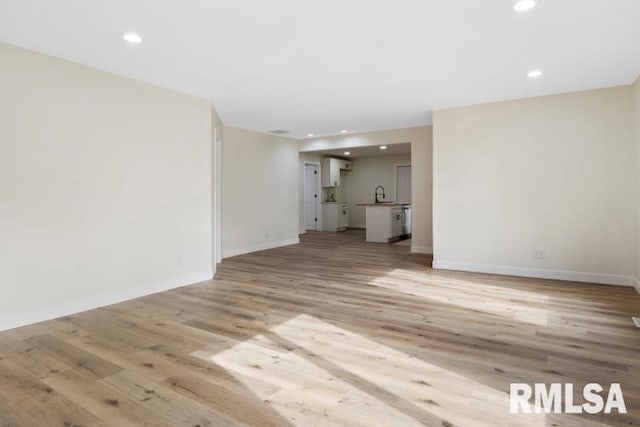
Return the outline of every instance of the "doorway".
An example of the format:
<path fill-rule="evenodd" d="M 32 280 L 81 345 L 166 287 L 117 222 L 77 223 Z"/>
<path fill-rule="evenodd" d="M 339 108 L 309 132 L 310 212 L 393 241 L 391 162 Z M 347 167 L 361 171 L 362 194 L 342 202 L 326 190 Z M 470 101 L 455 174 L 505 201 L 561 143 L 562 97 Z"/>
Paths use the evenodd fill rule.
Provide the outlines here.
<path fill-rule="evenodd" d="M 305 163 L 304 196 L 304 218 L 305 230 L 318 231 L 319 229 L 320 182 L 319 165 L 315 164 Z"/>
<path fill-rule="evenodd" d="M 395 171 L 396 193 L 396 202 L 411 203 L 411 165 L 396 165 Z"/>

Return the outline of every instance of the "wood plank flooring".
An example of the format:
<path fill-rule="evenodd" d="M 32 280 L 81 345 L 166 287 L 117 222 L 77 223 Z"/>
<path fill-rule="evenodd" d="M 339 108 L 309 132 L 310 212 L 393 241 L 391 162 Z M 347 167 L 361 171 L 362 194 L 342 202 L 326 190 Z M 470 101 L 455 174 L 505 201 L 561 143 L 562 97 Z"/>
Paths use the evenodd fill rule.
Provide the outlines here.
<path fill-rule="evenodd" d="M 0 333 L 0 426 L 123 426 L 134 425 L 171 426 L 332 426 L 555 426 L 640 425 L 640 330 L 634 327 L 629 316 L 640 314 L 640 295 L 628 288 L 430 270 L 428 257 L 409 253 L 408 246 L 365 243 L 363 231 L 351 230 L 344 233 L 309 233 L 302 236 L 302 244 L 226 259 L 214 280 L 31 326 Z M 587 382 L 622 384 L 628 415 L 509 415 L 508 391 L 510 382 L 574 383 L 579 392 Z"/>

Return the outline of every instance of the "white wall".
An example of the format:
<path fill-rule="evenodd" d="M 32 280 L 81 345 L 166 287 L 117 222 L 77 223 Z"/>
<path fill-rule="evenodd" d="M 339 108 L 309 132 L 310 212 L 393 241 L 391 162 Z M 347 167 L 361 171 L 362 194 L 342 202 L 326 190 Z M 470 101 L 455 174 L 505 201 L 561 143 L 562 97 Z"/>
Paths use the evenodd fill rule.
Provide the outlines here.
<path fill-rule="evenodd" d="M 0 44 L 0 215 L 0 330 L 52 318 L 149 293 L 212 278 L 211 106 L 209 102 L 36 53 Z"/>
<path fill-rule="evenodd" d="M 299 160 L 296 141 L 282 137 L 229 127 L 225 127 L 223 149 L 223 256 L 227 257 L 274 247 L 298 243 L 298 234 Z"/>
<path fill-rule="evenodd" d="M 411 142 L 412 158 L 412 201 L 413 205 L 412 244 L 411 248 L 412 252 L 432 253 L 432 247 L 432 126 L 427 126 L 419 127 L 372 132 L 311 139 L 300 141 L 299 148 L 301 152 L 310 152 L 330 149 L 380 145 Z M 303 200 L 298 202 L 302 206 Z"/>
<path fill-rule="evenodd" d="M 375 201 L 374 190 L 378 185 L 382 185 L 385 190 L 386 200 L 392 201 L 396 201 L 395 174 L 395 166 L 399 164 L 411 164 L 411 155 L 405 155 L 381 156 L 374 156 L 354 158 L 353 163 L 353 169 L 344 175 L 344 184 L 346 200 L 349 204 L 349 226 L 364 228 L 366 224 L 366 216 L 365 207 L 356 205 L 363 203 L 371 203 Z"/>
<path fill-rule="evenodd" d="M 634 200 L 635 158 L 631 87 L 628 86 L 436 111 L 434 115 L 434 267 L 612 283 L 629 284 L 633 273 L 636 225 Z M 534 259 L 532 253 L 537 247 L 546 251 L 546 259 Z"/>

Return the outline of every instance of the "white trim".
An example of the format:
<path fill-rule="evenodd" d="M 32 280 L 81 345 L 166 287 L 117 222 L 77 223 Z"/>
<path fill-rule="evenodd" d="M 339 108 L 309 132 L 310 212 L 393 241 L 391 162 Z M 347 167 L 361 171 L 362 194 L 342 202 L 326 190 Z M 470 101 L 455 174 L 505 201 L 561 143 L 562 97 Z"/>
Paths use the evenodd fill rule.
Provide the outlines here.
<path fill-rule="evenodd" d="M 561 270 L 553 270 L 523 267 L 492 265 L 454 262 L 448 261 L 441 261 L 433 260 L 433 269 L 451 270 L 482 273 L 548 279 L 590 283 L 625 286 L 633 286 L 634 278 L 630 276 L 607 274 L 580 272 Z"/>
<path fill-rule="evenodd" d="M 362 224 L 349 225 L 348 228 L 362 229 L 366 229 L 366 223 L 360 223 Z"/>
<path fill-rule="evenodd" d="M 59 318 L 141 297 L 189 285 L 200 282 L 212 280 L 213 275 L 212 271 L 208 271 L 200 273 L 162 281 L 152 284 L 78 299 L 54 306 L 15 315 L 0 317 L 0 332 L 11 329 L 36 323 Z"/>
<path fill-rule="evenodd" d="M 300 228 L 298 233 L 299 235 L 306 234 L 307 230 L 303 228 L 301 230 Z"/>
<path fill-rule="evenodd" d="M 634 277 L 633 279 L 634 283 L 634 286 L 636 290 L 640 293 L 640 281 L 639 279 Z"/>
<path fill-rule="evenodd" d="M 225 250 L 223 254 L 223 258 L 227 258 L 259 251 L 271 249 L 286 246 L 298 244 L 300 243 L 299 237 L 294 238 L 280 241 L 272 242 L 265 243 L 248 247 L 233 249 L 229 250 Z"/>
<path fill-rule="evenodd" d="M 433 253 L 433 248 L 429 246 L 423 246 L 411 245 L 411 252 L 414 253 L 428 254 L 432 255 Z"/>

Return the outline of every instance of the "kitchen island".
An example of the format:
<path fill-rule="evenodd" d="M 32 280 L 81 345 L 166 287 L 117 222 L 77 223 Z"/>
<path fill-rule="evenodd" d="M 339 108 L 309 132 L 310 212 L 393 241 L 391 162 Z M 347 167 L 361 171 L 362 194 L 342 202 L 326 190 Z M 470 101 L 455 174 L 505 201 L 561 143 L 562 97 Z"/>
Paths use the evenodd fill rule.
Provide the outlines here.
<path fill-rule="evenodd" d="M 405 203 L 384 202 L 380 203 L 357 204 L 366 208 L 366 240 L 369 242 L 379 242 L 386 243 L 404 238 L 410 237 L 411 231 L 411 203 Z"/>

